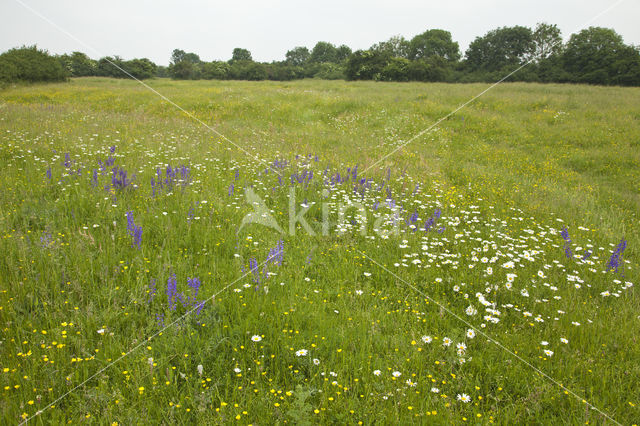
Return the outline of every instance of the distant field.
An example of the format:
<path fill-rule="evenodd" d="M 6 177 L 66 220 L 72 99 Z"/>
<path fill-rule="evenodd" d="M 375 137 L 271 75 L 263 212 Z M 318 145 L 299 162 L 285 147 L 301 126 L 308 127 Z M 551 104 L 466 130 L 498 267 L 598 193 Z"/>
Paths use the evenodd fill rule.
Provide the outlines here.
<path fill-rule="evenodd" d="M 640 420 L 640 305 L 637 294 L 640 235 L 640 88 L 503 83 L 371 169 L 367 167 L 488 86 L 470 85 L 325 81 L 263 82 L 149 80 L 148 84 L 227 138 L 223 138 L 136 82 L 88 77 L 61 84 L 10 87 L 0 92 L 0 328 L 0 407 L 4 424 L 37 417 L 33 423 L 168 424 L 217 423 L 260 424 L 370 423 L 633 424 Z"/>

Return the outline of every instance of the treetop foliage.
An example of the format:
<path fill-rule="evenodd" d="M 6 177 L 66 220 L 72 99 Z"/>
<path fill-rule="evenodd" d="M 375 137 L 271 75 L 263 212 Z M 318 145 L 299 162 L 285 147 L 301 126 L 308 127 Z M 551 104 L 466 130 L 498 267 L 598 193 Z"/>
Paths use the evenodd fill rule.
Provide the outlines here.
<path fill-rule="evenodd" d="M 591 27 L 572 35 L 567 43 L 562 43 L 562 34 L 557 25 L 540 23 L 533 28 L 518 26 L 496 28 L 474 39 L 463 54 L 450 32 L 442 29 L 429 29 L 409 40 L 399 35 L 354 52 L 345 44 L 338 46 L 326 41 L 319 41 L 310 49 L 304 46 L 297 46 L 287 51 L 284 60 L 265 63 L 254 61 L 248 49 L 238 47 L 232 50 L 230 60 L 203 61 L 197 54 L 179 49 L 172 50 L 169 67 L 158 66 L 146 58 L 125 61 L 117 56 L 93 60 L 81 51 L 54 57 L 34 46 L 11 49 L 0 56 L 0 82 L 33 81 L 61 81 L 68 77 L 101 76 L 142 79 L 154 77 L 170 77 L 174 79 L 199 79 L 288 80 L 307 78 L 390 81 L 494 82 L 526 64 L 521 70 L 509 77 L 508 81 L 565 82 L 610 85 L 640 85 L 640 52 L 639 47 L 625 44 L 621 36 L 611 29 L 599 27 Z"/>

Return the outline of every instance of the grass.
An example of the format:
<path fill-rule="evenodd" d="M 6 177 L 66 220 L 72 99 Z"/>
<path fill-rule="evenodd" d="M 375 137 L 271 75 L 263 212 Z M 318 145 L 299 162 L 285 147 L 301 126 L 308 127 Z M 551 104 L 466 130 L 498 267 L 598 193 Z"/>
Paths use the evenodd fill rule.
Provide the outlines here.
<path fill-rule="evenodd" d="M 387 423 L 612 424 L 634 424 L 640 416 L 639 322 L 637 297 L 640 195 L 640 89 L 504 83 L 364 174 L 365 168 L 486 87 L 482 85 L 418 84 L 328 81 L 260 82 L 151 80 L 147 83 L 243 148 L 238 149 L 133 81 L 90 78 L 59 84 L 10 87 L 0 92 L 0 242 L 1 410 L 4 424 L 33 419 L 33 423 L 89 422 L 102 423 Z M 244 216 L 257 209 L 244 198 L 250 186 L 283 229 L 289 232 L 290 204 L 311 206 L 304 216 L 315 236 L 294 222 L 294 234 L 253 223 L 240 228 Z M 607 261 L 623 237 L 627 243 L 618 272 L 607 270 Z M 139 247 L 127 227 L 127 211 L 143 232 Z M 124 186 L 112 181 L 113 167 L 126 171 L 131 183 Z M 182 301 L 166 290 L 174 275 Z M 366 222 L 353 207 L 340 216 L 349 203 L 361 203 Z M 282 263 L 270 257 L 282 239 Z M 306 171 L 315 173 L 308 182 L 291 181 Z M 165 185 L 151 189 L 159 168 Z M 494 339 L 531 365 L 526 364 L 487 338 Z M 537 373 L 543 371 L 579 398 Z M 74 388 L 106 366 L 106 370 L 78 389 Z M 325 236 L 321 231 L 325 215 L 331 224 Z M 570 244 L 559 234 L 566 226 Z M 167 165 L 184 169 L 167 174 Z"/>

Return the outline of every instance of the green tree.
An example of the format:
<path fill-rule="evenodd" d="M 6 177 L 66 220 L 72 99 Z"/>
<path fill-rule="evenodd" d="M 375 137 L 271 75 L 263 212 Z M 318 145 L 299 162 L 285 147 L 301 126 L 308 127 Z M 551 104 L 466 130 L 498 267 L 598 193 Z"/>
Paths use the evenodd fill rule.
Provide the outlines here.
<path fill-rule="evenodd" d="M 554 24 L 538 23 L 532 34 L 532 38 L 534 43 L 534 47 L 532 57 L 534 61 L 538 63 L 543 60 L 552 56 L 558 55 L 562 52 L 563 46 L 561 32 L 559 28 Z"/>
<path fill-rule="evenodd" d="M 310 53 L 308 49 L 309 48 L 298 46 L 286 52 L 286 61 L 289 65 L 298 66 L 302 66 L 306 64 L 310 57 Z"/>
<path fill-rule="evenodd" d="M 326 62 L 335 63 L 337 62 L 337 51 L 336 47 L 332 44 L 328 42 L 320 41 L 314 47 L 311 52 L 310 62 L 315 63 L 322 63 Z"/>
<path fill-rule="evenodd" d="M 140 59 L 135 59 L 127 61 L 122 64 L 123 68 L 132 76 L 137 79 L 146 79 L 151 78 L 155 75 L 157 68 L 156 64 L 146 58 Z"/>
<path fill-rule="evenodd" d="M 410 42 L 403 37 L 398 35 L 396 36 L 392 36 L 389 40 L 377 43 L 372 46 L 370 50 L 378 52 L 384 53 L 392 57 L 409 58 L 410 46 Z"/>
<path fill-rule="evenodd" d="M 203 63 L 201 68 L 202 70 L 201 76 L 205 79 L 211 79 L 224 80 L 229 78 L 230 66 L 227 62 L 221 61 L 214 61 L 210 62 Z"/>
<path fill-rule="evenodd" d="M 93 76 L 96 75 L 97 69 L 97 62 L 88 57 L 86 54 L 76 51 L 69 55 L 65 54 L 60 56 L 59 59 L 64 68 L 66 69 L 70 76 L 75 77 Z"/>
<path fill-rule="evenodd" d="M 348 80 L 376 80 L 380 79 L 381 74 L 389 62 L 391 57 L 387 52 L 383 52 L 370 50 L 365 51 L 359 50 L 350 55 L 350 56 L 346 63 L 345 74 Z"/>
<path fill-rule="evenodd" d="M 252 61 L 252 57 L 250 51 L 246 49 L 240 48 L 234 48 L 234 49 L 232 53 L 232 57 L 230 62 L 241 61 Z"/>
<path fill-rule="evenodd" d="M 409 80 L 408 70 L 412 62 L 405 58 L 397 57 L 391 57 L 387 63 L 381 71 L 379 76 L 379 80 L 386 81 L 401 81 L 401 82 Z"/>
<path fill-rule="evenodd" d="M 174 79 L 196 79 L 200 78 L 202 61 L 198 55 L 194 53 L 188 53 L 180 49 L 174 49 L 171 56 L 170 64 L 167 71 L 169 75 Z"/>
<path fill-rule="evenodd" d="M 0 55 L 0 80 L 7 82 L 15 82 L 19 81 L 34 82 L 41 82 L 64 81 L 67 77 L 67 73 L 58 59 L 50 55 L 47 51 L 38 49 L 35 45 L 30 47 L 14 48 Z"/>
<path fill-rule="evenodd" d="M 448 61 L 458 61 L 460 58 L 459 44 L 453 41 L 450 32 L 439 29 L 430 29 L 421 34 L 415 36 L 409 43 L 409 58 L 413 60 L 420 59 L 428 59 L 434 57 L 440 57 Z"/>
<path fill-rule="evenodd" d="M 245 80 L 258 81 L 267 79 L 268 75 L 266 67 L 264 64 L 247 60 L 237 60 L 232 63 L 229 70 L 229 78 L 236 80 Z"/>
<path fill-rule="evenodd" d="M 346 60 L 352 53 L 352 52 L 351 48 L 346 45 L 343 44 L 336 48 L 336 61 L 340 63 Z"/>
<path fill-rule="evenodd" d="M 639 76 L 637 76 L 639 59 L 638 49 L 625 45 L 621 36 L 611 29 L 599 27 L 591 27 L 572 35 L 562 56 L 564 68 L 572 77 L 573 81 L 592 84 L 636 84 Z"/>
<path fill-rule="evenodd" d="M 503 27 L 489 31 L 488 33 L 481 37 L 477 37 L 470 45 L 466 52 L 466 62 L 471 70 L 496 71 L 522 64 L 530 58 L 534 51 L 535 45 L 532 32 L 530 28 L 519 26 L 512 27 Z"/>

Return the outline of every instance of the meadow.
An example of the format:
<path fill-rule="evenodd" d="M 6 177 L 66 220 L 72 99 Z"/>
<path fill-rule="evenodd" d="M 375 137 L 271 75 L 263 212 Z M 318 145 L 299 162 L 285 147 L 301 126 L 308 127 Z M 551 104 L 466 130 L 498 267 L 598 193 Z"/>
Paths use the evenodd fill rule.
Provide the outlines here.
<path fill-rule="evenodd" d="M 194 424 L 636 424 L 640 418 L 640 306 L 637 293 L 640 234 L 640 88 L 510 83 L 500 85 L 377 165 L 378 160 L 488 86 L 484 84 L 390 83 L 329 81 L 262 82 L 150 80 L 146 83 L 188 111 L 183 113 L 135 81 L 83 77 L 59 84 L 10 86 L 0 91 L 0 382 L 2 423 Z"/>

